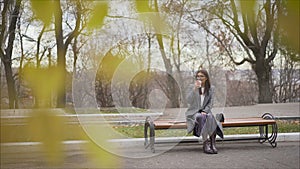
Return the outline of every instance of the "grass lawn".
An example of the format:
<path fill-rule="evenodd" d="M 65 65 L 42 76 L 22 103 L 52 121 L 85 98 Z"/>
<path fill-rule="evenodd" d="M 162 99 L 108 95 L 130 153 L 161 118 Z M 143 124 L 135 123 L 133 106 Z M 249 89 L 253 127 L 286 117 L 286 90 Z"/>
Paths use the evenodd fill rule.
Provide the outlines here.
<path fill-rule="evenodd" d="M 35 134 L 29 132 L 28 126 L 16 125 L 0 125 L 1 134 L 1 138 L 0 143 L 11 142 L 25 142 L 38 141 Z M 57 130 L 50 136 L 49 134 L 45 133 L 42 136 L 49 138 L 57 134 L 61 136 L 63 140 L 81 140 L 85 134 L 81 126 L 77 124 L 78 125 L 68 125 L 64 126 L 61 130 L 57 131 Z M 144 125 L 131 125 L 129 126 L 113 126 L 114 130 L 128 137 L 133 138 L 144 138 Z M 300 125 L 299 121 L 277 121 L 278 129 L 278 133 L 300 132 Z M 239 128 L 224 128 L 225 135 L 244 134 L 252 134 L 259 133 L 258 127 L 243 127 Z M 156 137 L 167 137 L 186 136 L 186 129 L 171 129 L 169 130 L 156 130 Z M 42 129 L 37 131 L 46 132 Z M 99 134 L 104 131 L 99 130 Z"/>
<path fill-rule="evenodd" d="M 140 108 L 132 107 L 110 107 L 112 108 L 106 107 L 108 108 L 102 108 L 98 109 L 92 108 L 85 108 L 81 109 L 79 108 L 75 110 L 76 109 L 70 108 L 66 108 L 62 110 L 68 114 L 111 114 L 128 113 L 133 113 L 131 114 L 138 113 L 154 113 L 150 111 L 149 110 Z"/>
<path fill-rule="evenodd" d="M 140 125 L 141 126 L 115 126 L 114 129 L 120 133 L 121 133 L 126 136 L 136 138 L 143 138 L 144 136 L 144 126 Z M 277 121 L 278 129 L 278 133 L 300 132 L 300 125 L 299 121 L 291 121 L 293 122 L 279 120 L 281 121 Z M 224 133 L 225 135 L 246 134 L 255 134 L 259 133 L 259 128 L 257 127 L 238 127 L 234 128 L 226 128 L 224 129 Z M 168 130 L 156 130 L 155 133 L 156 137 L 168 137 L 181 136 L 185 136 L 186 134 L 186 130 L 182 129 L 172 129 Z"/>

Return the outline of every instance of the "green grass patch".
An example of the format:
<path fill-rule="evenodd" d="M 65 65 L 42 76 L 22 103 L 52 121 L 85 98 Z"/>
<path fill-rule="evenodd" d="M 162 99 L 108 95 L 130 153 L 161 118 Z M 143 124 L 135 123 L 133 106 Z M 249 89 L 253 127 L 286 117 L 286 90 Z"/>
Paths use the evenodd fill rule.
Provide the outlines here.
<path fill-rule="evenodd" d="M 1 136 L 0 143 L 11 142 L 21 142 L 38 141 L 33 133 L 29 132 L 28 126 L 24 125 L 0 125 L 0 130 Z M 63 134 L 63 140 L 81 140 L 85 134 L 81 126 L 77 124 L 70 124 L 63 127 L 61 131 L 57 131 L 58 134 Z M 128 137 L 133 138 L 144 138 L 144 125 L 131 125 L 129 126 L 113 126 L 114 130 Z M 294 122 L 286 121 L 277 121 L 278 129 L 278 133 L 283 133 L 300 132 L 300 125 L 299 121 L 292 121 Z M 224 135 L 245 134 L 254 134 L 259 133 L 258 127 L 242 127 L 238 128 L 224 128 Z M 186 135 L 186 129 L 171 129 L 167 130 L 155 130 L 156 137 L 178 137 Z M 99 134 L 104 131 L 99 130 Z M 192 136 L 191 134 L 187 136 Z M 47 133 L 45 136 L 47 137 Z"/>
<path fill-rule="evenodd" d="M 111 114 L 128 113 L 150 113 L 152 112 L 146 109 L 139 108 L 133 107 L 118 107 L 120 108 L 112 107 L 110 108 L 108 107 L 104 108 L 97 109 L 93 108 L 87 108 L 81 109 L 79 108 L 75 110 L 74 108 L 65 108 L 64 111 L 68 114 Z"/>
<path fill-rule="evenodd" d="M 144 136 L 144 126 L 142 125 L 140 126 L 118 126 L 114 127 L 115 130 L 124 135 L 129 137 L 136 138 L 143 138 Z M 300 125 L 299 121 L 277 121 L 278 129 L 278 133 L 283 133 L 300 132 Z M 259 133 L 259 127 L 255 126 L 253 127 L 242 127 L 228 128 L 224 128 L 224 134 L 227 135 L 248 134 L 255 134 Z M 184 136 L 187 134 L 185 129 L 171 129 L 167 130 L 156 130 L 155 133 L 156 137 L 177 137 Z M 269 132 L 271 132 L 271 126 L 269 126 Z M 192 137 L 192 134 L 187 135 Z"/>

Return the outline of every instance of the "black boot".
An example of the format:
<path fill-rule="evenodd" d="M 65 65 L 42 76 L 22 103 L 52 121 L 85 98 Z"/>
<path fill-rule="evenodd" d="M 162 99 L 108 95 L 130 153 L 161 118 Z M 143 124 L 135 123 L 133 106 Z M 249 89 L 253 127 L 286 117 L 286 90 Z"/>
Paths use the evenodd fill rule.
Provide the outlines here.
<path fill-rule="evenodd" d="M 209 154 L 213 154 L 214 153 L 213 150 L 212 151 L 209 144 L 209 140 L 207 138 L 207 140 L 203 142 L 203 149 L 204 153 Z"/>
<path fill-rule="evenodd" d="M 211 141 L 210 147 L 214 154 L 217 154 L 218 152 L 216 148 L 216 132 L 214 132 L 210 137 L 210 143 Z"/>

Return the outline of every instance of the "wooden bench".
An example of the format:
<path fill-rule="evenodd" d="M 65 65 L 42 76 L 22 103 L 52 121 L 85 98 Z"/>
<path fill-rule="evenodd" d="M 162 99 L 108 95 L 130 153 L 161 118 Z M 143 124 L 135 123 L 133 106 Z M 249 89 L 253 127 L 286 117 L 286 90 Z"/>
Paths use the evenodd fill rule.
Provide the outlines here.
<path fill-rule="evenodd" d="M 258 126 L 259 128 L 259 136 L 257 137 L 238 138 L 230 139 L 226 139 L 225 135 L 223 141 L 245 140 L 259 140 L 260 143 L 267 141 L 270 143 L 273 148 L 277 146 L 276 140 L 277 136 L 277 126 L 275 118 L 269 113 L 265 113 L 262 117 L 240 118 L 226 118 L 224 122 L 222 122 L 223 129 L 224 128 L 237 127 L 241 127 Z M 186 129 L 186 122 L 184 121 L 174 121 L 160 120 L 154 121 L 150 118 L 152 117 L 147 117 L 145 121 L 144 128 L 144 136 L 145 140 L 144 145 L 146 150 L 149 146 L 154 154 L 155 150 L 154 146 L 155 142 L 155 130 L 178 129 Z M 271 133 L 269 133 L 269 126 L 271 126 Z M 179 142 L 186 142 L 183 140 Z"/>

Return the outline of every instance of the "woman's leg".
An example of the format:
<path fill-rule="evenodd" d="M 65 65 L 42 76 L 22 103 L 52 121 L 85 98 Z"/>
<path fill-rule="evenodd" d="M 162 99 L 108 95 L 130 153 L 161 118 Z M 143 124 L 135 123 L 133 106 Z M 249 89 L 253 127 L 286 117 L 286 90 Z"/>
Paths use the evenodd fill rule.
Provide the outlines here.
<path fill-rule="evenodd" d="M 203 145 L 203 149 L 204 153 L 211 154 L 213 154 L 213 152 L 210 147 L 209 143 L 208 136 L 207 132 L 202 132 L 202 130 L 206 122 L 207 115 L 204 115 L 200 113 L 197 113 L 195 116 L 195 123 L 196 123 L 195 127 L 198 127 L 194 130 L 198 136 L 202 135 Z"/>
<path fill-rule="evenodd" d="M 214 152 L 211 148 L 210 141 L 208 138 L 208 134 L 206 133 L 202 133 L 203 145 L 203 149 L 204 153 L 209 154 L 214 154 Z"/>
<path fill-rule="evenodd" d="M 196 113 L 194 116 L 195 121 L 195 125 L 193 133 L 195 136 L 200 137 L 202 132 L 202 129 L 204 125 L 206 118 L 206 117 L 199 113 Z"/>
<path fill-rule="evenodd" d="M 209 139 L 210 144 L 210 148 L 213 152 L 215 154 L 219 153 L 218 152 L 216 148 L 216 136 L 217 124 L 215 119 L 213 115 L 212 114 L 208 114 L 207 117 L 206 126 L 205 126 L 209 132 L 208 133 L 210 140 Z"/>
<path fill-rule="evenodd" d="M 213 115 L 212 114 L 208 114 L 207 117 L 207 126 L 211 132 L 209 133 L 210 137 L 209 136 L 210 140 L 210 147 L 214 154 L 217 154 L 218 152 L 216 148 L 216 136 L 217 124 Z"/>
<path fill-rule="evenodd" d="M 216 130 L 210 137 L 210 139 L 211 145 L 210 145 L 212 150 L 214 153 L 215 154 L 219 153 L 218 152 L 216 146 Z"/>

